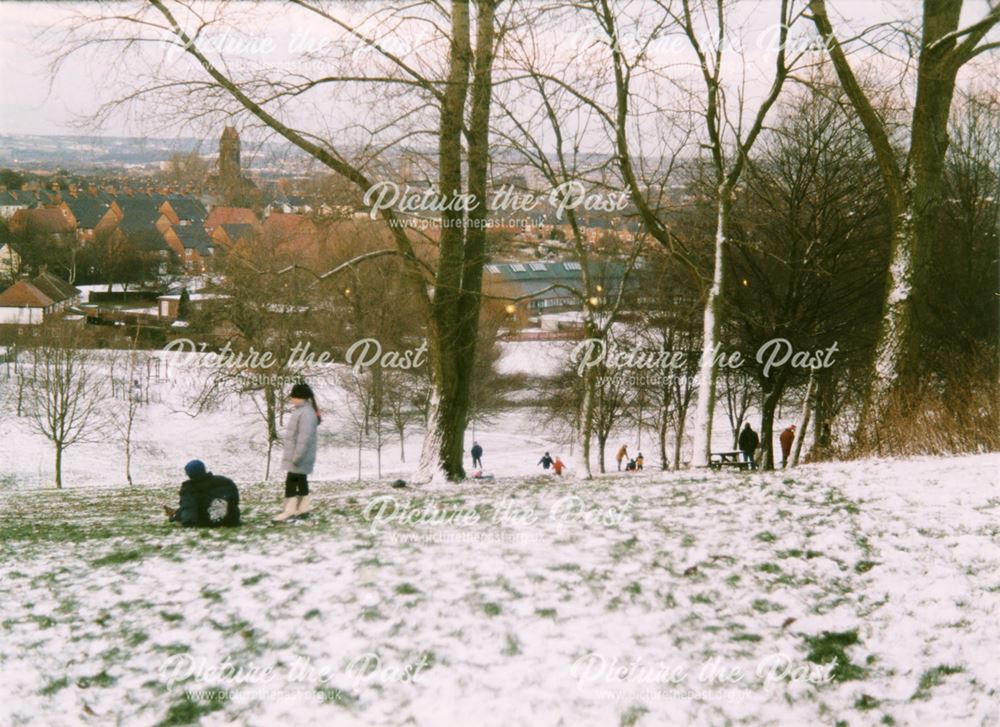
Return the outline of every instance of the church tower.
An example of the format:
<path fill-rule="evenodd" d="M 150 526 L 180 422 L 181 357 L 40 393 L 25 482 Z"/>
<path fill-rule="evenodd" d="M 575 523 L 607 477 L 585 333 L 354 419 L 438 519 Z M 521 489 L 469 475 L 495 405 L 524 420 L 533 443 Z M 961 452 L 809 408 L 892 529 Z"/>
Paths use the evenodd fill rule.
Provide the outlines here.
<path fill-rule="evenodd" d="M 236 128 L 227 125 L 222 134 L 220 141 L 218 163 L 220 185 L 225 190 L 235 190 L 239 188 L 241 176 L 240 141 Z"/>

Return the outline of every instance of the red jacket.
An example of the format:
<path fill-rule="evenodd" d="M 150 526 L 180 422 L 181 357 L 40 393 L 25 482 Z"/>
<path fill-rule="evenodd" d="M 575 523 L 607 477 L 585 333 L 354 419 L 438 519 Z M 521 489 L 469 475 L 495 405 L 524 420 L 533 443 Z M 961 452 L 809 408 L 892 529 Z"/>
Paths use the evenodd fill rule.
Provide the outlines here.
<path fill-rule="evenodd" d="M 787 455 L 791 450 L 794 440 L 795 434 L 793 430 L 789 427 L 782 432 L 780 436 L 780 443 L 784 454 Z"/>

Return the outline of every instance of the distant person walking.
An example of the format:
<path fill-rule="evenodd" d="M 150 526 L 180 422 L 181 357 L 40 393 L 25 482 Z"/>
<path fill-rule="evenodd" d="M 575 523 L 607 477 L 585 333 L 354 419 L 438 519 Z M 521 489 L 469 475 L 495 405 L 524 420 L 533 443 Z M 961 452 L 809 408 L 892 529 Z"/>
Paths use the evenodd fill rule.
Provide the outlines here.
<path fill-rule="evenodd" d="M 553 464 L 554 462 L 549 453 L 550 452 L 545 452 L 545 453 L 538 463 L 547 471 Z"/>
<path fill-rule="evenodd" d="M 192 460 L 183 467 L 188 478 L 180 487 L 178 509 L 163 505 L 164 512 L 171 522 L 178 522 L 185 527 L 207 527 L 236 526 L 241 525 L 238 488 L 232 480 L 209 473 L 201 460 Z"/>
<path fill-rule="evenodd" d="M 756 469 L 755 456 L 755 452 L 759 444 L 759 438 L 756 432 L 752 429 L 751 424 L 747 422 L 738 439 L 738 448 L 745 456 L 750 464 L 750 469 Z"/>
<path fill-rule="evenodd" d="M 561 460 L 559 456 L 556 456 L 552 465 L 555 472 L 558 476 L 561 476 L 562 472 L 566 467 L 565 463 Z"/>
<path fill-rule="evenodd" d="M 317 428 L 321 418 L 313 392 L 306 383 L 298 383 L 292 387 L 289 397 L 293 407 L 285 426 L 282 466 L 286 473 L 284 510 L 274 518 L 274 522 L 282 522 L 307 516 L 311 510 L 311 506 L 307 476 L 313 472 L 317 448 Z"/>
<path fill-rule="evenodd" d="M 481 458 L 483 453 L 482 447 L 476 442 L 474 442 L 470 452 L 471 454 L 474 468 L 482 469 L 482 462 Z"/>
<path fill-rule="evenodd" d="M 627 445 L 623 444 L 618 451 L 616 455 L 617 467 L 618 471 L 621 471 L 622 463 L 628 456 Z"/>
<path fill-rule="evenodd" d="M 786 468 L 787 464 L 795 438 L 795 425 L 789 425 L 781 434 L 779 439 L 782 452 L 782 468 Z"/>

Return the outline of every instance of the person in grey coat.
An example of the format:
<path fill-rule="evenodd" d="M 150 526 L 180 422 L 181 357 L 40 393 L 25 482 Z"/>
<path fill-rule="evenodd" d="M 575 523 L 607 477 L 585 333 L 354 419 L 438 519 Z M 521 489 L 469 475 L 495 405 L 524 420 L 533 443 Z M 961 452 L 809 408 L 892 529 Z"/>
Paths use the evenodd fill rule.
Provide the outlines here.
<path fill-rule="evenodd" d="M 293 408 L 287 420 L 283 437 L 284 444 L 283 449 L 282 466 L 286 473 L 284 510 L 274 518 L 275 523 L 307 517 L 311 509 L 309 490 L 307 476 L 313 472 L 317 448 L 317 428 L 321 419 L 313 392 L 307 384 L 299 383 L 292 387 L 290 398 Z"/>

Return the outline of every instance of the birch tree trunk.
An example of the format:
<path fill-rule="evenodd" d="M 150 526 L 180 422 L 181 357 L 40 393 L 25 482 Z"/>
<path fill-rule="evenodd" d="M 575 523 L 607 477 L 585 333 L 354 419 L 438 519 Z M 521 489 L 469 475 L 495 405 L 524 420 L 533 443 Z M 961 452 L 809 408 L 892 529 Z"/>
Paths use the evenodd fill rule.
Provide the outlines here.
<path fill-rule="evenodd" d="M 798 465 L 802 448 L 810 422 L 815 399 L 817 383 L 815 369 L 810 374 L 810 375 L 799 421 L 796 429 L 796 433 L 793 445 L 791 463 L 793 467 Z"/>
<path fill-rule="evenodd" d="M 721 303 L 726 249 L 726 234 L 730 205 L 730 191 L 724 188 L 719 190 L 718 210 L 714 254 L 715 258 L 712 284 L 706 300 L 703 321 L 703 338 L 702 353 L 699 366 L 698 389 L 695 412 L 692 467 L 707 467 L 711 450 L 711 436 L 715 403 L 717 371 L 715 355 L 720 327 Z"/>

